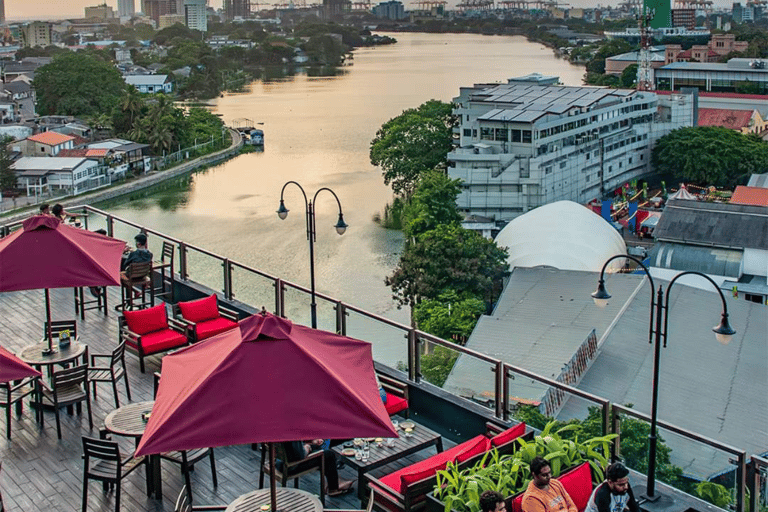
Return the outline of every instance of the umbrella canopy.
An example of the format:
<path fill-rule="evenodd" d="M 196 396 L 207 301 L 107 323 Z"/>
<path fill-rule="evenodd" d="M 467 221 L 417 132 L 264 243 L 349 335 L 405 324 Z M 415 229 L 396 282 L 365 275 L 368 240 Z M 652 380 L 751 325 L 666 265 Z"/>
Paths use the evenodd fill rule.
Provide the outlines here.
<path fill-rule="evenodd" d="M 0 240 L 0 291 L 10 291 L 87 286 L 120 285 L 120 262 L 125 242 L 96 233 L 68 226 L 52 216 L 39 215 L 31 217 L 24 222 L 22 228 Z"/>
<path fill-rule="evenodd" d="M 36 370 L 2 347 L 0 347 L 0 383 L 5 383 L 33 376 L 41 376 L 40 372 Z"/>
<path fill-rule="evenodd" d="M 397 435 L 381 400 L 375 378 L 370 343 L 298 325 L 270 314 L 260 314 L 240 321 L 239 329 L 233 329 L 163 358 L 162 376 L 154 408 L 136 452 L 137 456 L 176 450 L 265 442 L 275 442 L 322 438 L 348 438 L 372 436 L 393 437 Z"/>

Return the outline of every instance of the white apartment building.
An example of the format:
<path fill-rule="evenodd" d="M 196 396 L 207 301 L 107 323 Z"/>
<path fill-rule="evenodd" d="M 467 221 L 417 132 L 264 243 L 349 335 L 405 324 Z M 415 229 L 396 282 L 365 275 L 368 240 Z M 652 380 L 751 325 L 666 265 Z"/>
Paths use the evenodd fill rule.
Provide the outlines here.
<path fill-rule="evenodd" d="M 193 30 L 197 30 L 203 32 L 207 32 L 207 7 L 206 0 L 184 0 L 184 13 L 187 27 Z"/>
<path fill-rule="evenodd" d="M 457 207 L 465 216 L 486 217 L 500 225 L 538 206 L 562 200 L 586 203 L 595 198 L 601 198 L 629 181 L 650 173 L 651 148 L 657 139 L 675 128 L 693 125 L 694 96 L 678 94 L 661 98 L 651 92 L 590 87 L 555 86 L 559 78 L 534 74 L 510 80 L 505 84 L 481 84 L 460 89 L 454 112 L 458 118 L 459 146 L 448 154 L 449 177 L 463 180 L 462 190 L 457 199 Z"/>
<path fill-rule="evenodd" d="M 135 13 L 135 0 L 118 0 L 118 16 L 122 18 L 125 17 L 131 18 Z"/>

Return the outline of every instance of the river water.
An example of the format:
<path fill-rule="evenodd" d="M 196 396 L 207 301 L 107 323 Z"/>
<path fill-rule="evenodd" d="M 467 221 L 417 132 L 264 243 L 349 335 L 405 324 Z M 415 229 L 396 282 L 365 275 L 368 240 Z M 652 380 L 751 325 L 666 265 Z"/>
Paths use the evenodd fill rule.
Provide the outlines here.
<path fill-rule="evenodd" d="M 306 237 L 303 199 L 297 187 L 286 188 L 285 202 L 291 213 L 282 222 L 276 214 L 282 185 L 289 180 L 299 181 L 310 197 L 321 187 L 331 187 L 340 199 L 349 229 L 341 238 L 333 230 L 338 210 L 333 196 L 323 191 L 317 199 L 316 283 L 318 291 L 406 324 L 409 316 L 395 305 L 383 279 L 395 267 L 402 244 L 401 233 L 380 228 L 373 219 L 392 198 L 391 190 L 383 184 L 380 170 L 369 164 L 369 143 L 383 122 L 432 98 L 447 101 L 458 95 L 460 86 L 499 81 L 535 72 L 558 76 L 565 85 L 579 85 L 585 69 L 556 58 L 550 49 L 520 37 L 397 33 L 398 44 L 356 50 L 352 62 L 334 77 L 309 77 L 305 75 L 255 82 L 243 93 L 227 94 L 210 105 L 229 124 L 239 117 L 263 123 L 266 143 L 263 152 L 245 154 L 216 167 L 194 174 L 187 186 L 109 207 L 110 212 L 297 284 L 309 287 L 309 249 Z M 221 268 L 202 258 L 192 257 L 192 278 L 221 290 Z M 235 287 L 238 298 L 271 308 L 269 295 L 252 296 L 244 280 Z M 330 308 L 321 308 L 321 327 L 330 327 Z M 307 324 L 309 313 L 302 303 L 303 318 L 294 319 Z M 160 252 L 150 239 L 150 249 Z"/>

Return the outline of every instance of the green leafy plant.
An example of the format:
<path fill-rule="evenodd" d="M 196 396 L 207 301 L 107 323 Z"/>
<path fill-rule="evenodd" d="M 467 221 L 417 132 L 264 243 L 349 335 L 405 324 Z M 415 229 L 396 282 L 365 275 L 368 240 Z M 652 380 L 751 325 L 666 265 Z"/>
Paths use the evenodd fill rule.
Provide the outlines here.
<path fill-rule="evenodd" d="M 730 490 L 723 485 L 708 481 L 704 481 L 697 484 L 694 490 L 695 494 L 702 499 L 720 508 L 727 509 L 733 501 L 733 497 Z"/>

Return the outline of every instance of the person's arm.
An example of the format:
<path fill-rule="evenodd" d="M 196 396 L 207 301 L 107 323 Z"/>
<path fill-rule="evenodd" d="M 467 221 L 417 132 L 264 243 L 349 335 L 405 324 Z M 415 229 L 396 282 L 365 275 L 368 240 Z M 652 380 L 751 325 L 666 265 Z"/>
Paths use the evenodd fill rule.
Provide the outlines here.
<path fill-rule="evenodd" d="M 628 486 L 627 492 L 629 496 L 629 499 L 627 503 L 626 508 L 631 512 L 640 512 L 639 504 L 637 502 L 634 496 L 631 486 Z"/>
<path fill-rule="evenodd" d="M 607 485 L 603 483 L 596 489 L 594 499 L 595 505 L 597 512 L 611 512 L 611 494 L 610 490 Z"/>
<path fill-rule="evenodd" d="M 569 512 L 578 512 L 578 509 L 570 496 L 562 484 L 558 480 L 556 484 L 560 487 L 561 493 L 565 500 Z"/>

